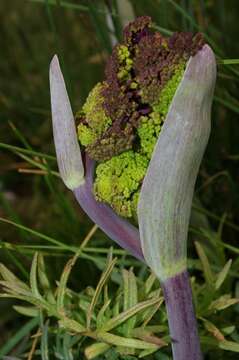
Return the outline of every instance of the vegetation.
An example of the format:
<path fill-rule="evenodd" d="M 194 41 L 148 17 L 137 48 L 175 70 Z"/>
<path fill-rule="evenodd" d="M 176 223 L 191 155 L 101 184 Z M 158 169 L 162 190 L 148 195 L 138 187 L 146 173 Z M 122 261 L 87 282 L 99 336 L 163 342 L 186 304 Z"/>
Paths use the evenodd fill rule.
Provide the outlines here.
<path fill-rule="evenodd" d="M 239 159 L 238 147 L 239 137 L 238 121 L 239 105 L 238 96 L 239 54 L 237 16 L 239 5 L 236 0 L 209 0 L 201 1 L 171 0 L 130 0 L 131 8 L 123 12 L 117 1 L 31 0 L 23 2 L 3 0 L 0 5 L 1 48 L 0 133 L 0 190 L 0 226 L 1 292 L 2 296 L 0 309 L 1 321 L 0 357 L 8 359 L 95 359 L 99 360 L 116 359 L 132 360 L 144 356 L 149 359 L 171 359 L 166 312 L 159 283 L 146 267 L 114 244 L 88 219 L 59 179 L 53 148 L 49 94 L 48 71 L 50 61 L 55 52 L 60 57 L 74 112 L 82 107 L 90 90 L 104 79 L 103 71 L 114 40 L 121 41 L 122 25 L 135 15 L 150 15 L 162 35 L 170 36 L 173 31 L 201 31 L 217 55 L 218 76 L 212 116 L 212 134 L 200 171 L 196 188 L 189 234 L 189 267 L 202 347 L 207 359 L 236 359 L 239 351 L 239 319 L 238 290 L 239 266 L 238 234 L 239 192 L 237 163 Z M 91 111 L 90 106 L 84 110 Z"/>

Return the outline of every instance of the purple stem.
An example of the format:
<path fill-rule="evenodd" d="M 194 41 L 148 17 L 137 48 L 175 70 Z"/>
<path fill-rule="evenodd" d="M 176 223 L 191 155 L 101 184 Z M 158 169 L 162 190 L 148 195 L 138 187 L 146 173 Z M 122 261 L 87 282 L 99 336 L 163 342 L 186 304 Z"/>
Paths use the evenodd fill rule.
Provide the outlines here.
<path fill-rule="evenodd" d="M 202 360 L 202 355 L 200 345 L 196 319 L 192 299 L 192 294 L 189 276 L 187 270 L 166 280 L 161 283 L 163 289 L 167 311 L 169 322 L 170 334 L 172 342 L 173 360 Z"/>
<path fill-rule="evenodd" d="M 96 201 L 92 192 L 94 171 L 95 164 L 93 160 L 86 156 L 85 167 L 86 172 L 85 177 L 85 183 L 74 190 L 74 194 L 81 207 L 92 220 L 94 222 L 113 240 L 118 243 L 121 247 L 129 251 L 133 255 L 140 260 L 144 262 L 144 259 L 140 243 L 139 233 L 138 229 L 127 221 L 120 217 L 107 205 L 101 202 Z"/>

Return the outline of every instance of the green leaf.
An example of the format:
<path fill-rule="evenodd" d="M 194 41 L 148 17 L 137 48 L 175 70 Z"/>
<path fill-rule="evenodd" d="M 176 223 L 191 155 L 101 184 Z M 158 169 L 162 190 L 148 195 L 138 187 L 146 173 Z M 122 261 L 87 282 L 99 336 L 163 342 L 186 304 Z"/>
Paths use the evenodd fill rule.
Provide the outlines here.
<path fill-rule="evenodd" d="M 207 330 L 219 341 L 223 341 L 225 340 L 224 336 L 220 330 L 211 322 L 203 318 L 200 318 L 203 322 L 206 329 Z"/>
<path fill-rule="evenodd" d="M 72 347 L 73 343 L 71 334 L 68 333 L 64 333 L 63 338 L 63 354 L 64 360 L 73 360 Z"/>
<path fill-rule="evenodd" d="M 0 203 L 3 209 L 7 216 L 9 216 L 10 219 L 18 223 L 21 223 L 21 220 L 18 213 L 17 213 L 14 205 L 16 205 L 10 201 L 9 200 L 4 193 L 5 192 L 0 192 Z M 23 265 L 18 261 L 17 260 L 18 264 L 17 265 L 21 271 L 24 276 L 24 277 L 28 279 L 29 275 L 27 271 L 25 269 Z M 24 231 L 20 229 L 17 229 L 17 230 L 23 241 L 29 240 L 29 238 L 28 234 Z M 3 247 L 8 250 L 7 244 L 5 243 L 3 243 Z M 0 149 L 1 147 L 1 142 L 0 144 Z M 8 249 L 11 250 L 11 249 L 12 248 Z"/>
<path fill-rule="evenodd" d="M 101 328 L 103 325 L 105 318 L 105 312 L 109 306 L 111 302 L 110 298 L 109 300 L 105 302 L 99 311 L 96 318 L 96 326 L 97 328 Z"/>
<path fill-rule="evenodd" d="M 221 286 L 226 278 L 230 269 L 232 262 L 231 258 L 225 265 L 219 274 L 218 273 L 217 279 L 215 285 L 216 290 L 218 290 Z"/>
<path fill-rule="evenodd" d="M 47 166 L 37 160 L 35 160 L 26 155 L 20 154 L 22 153 L 17 153 L 18 156 L 27 162 L 31 165 L 34 166 L 39 169 L 46 172 L 47 173 L 48 171 Z M 60 177 L 59 173 L 55 171 L 50 171 L 52 175 L 55 175 L 56 177 Z"/>
<path fill-rule="evenodd" d="M 70 319 L 66 317 L 60 317 L 59 324 L 64 328 L 66 328 L 71 331 L 77 333 L 82 333 L 86 331 L 85 327 L 84 327 L 78 322 L 72 319 Z"/>
<path fill-rule="evenodd" d="M 195 203 L 193 203 L 192 208 L 194 209 L 198 212 L 207 216 L 212 219 L 217 220 L 215 221 L 221 222 L 221 216 L 219 216 L 208 210 L 200 206 L 199 206 Z M 229 221 L 225 220 L 224 224 L 233 229 L 237 231 L 239 231 L 239 226 Z M 203 233 L 205 230 L 206 229 L 202 229 Z M 214 99 L 215 101 L 215 96 Z"/>
<path fill-rule="evenodd" d="M 145 284 L 145 293 L 146 295 L 151 291 L 152 287 L 155 282 L 157 278 L 155 274 L 153 273 L 152 272 L 146 281 Z"/>
<path fill-rule="evenodd" d="M 42 332 L 41 341 L 41 359 L 44 360 L 49 360 L 49 356 L 48 335 L 48 322 L 46 322 L 46 324 L 41 327 Z"/>
<path fill-rule="evenodd" d="M 124 304 L 124 311 L 126 311 L 136 305 L 138 301 L 137 290 L 137 286 L 136 279 L 132 270 L 128 271 L 124 269 L 123 270 L 123 284 Z M 136 321 L 136 316 L 129 318 L 124 324 L 123 329 L 124 330 L 122 330 L 126 337 L 129 337 L 133 328 L 134 328 Z"/>
<path fill-rule="evenodd" d="M 6 219 L 0 217 L 0 221 L 10 224 L 25 231 L 42 239 L 48 242 L 58 246 L 59 248 L 67 250 L 71 252 L 75 252 L 76 251 L 74 248 L 67 245 L 46 235 L 36 231 L 32 229 L 22 225 Z"/>
<path fill-rule="evenodd" d="M 233 111 L 238 114 L 239 114 L 239 107 L 235 105 L 230 101 L 224 98 L 218 97 L 219 96 L 214 96 L 214 100 L 219 103 L 223 105 L 227 108 Z"/>
<path fill-rule="evenodd" d="M 226 294 L 224 295 L 223 295 L 211 303 L 209 307 L 209 310 L 216 310 L 218 311 L 226 309 L 226 308 L 235 304 L 239 303 L 239 299 L 237 298 L 231 298 L 230 294 Z"/>
<path fill-rule="evenodd" d="M 57 311 L 62 312 L 64 308 L 64 301 L 66 290 L 66 288 L 67 282 L 73 266 L 74 266 L 76 259 L 76 257 L 73 257 L 73 258 L 69 260 L 65 266 L 61 276 L 60 281 L 58 286 L 57 295 Z"/>
<path fill-rule="evenodd" d="M 87 328 L 91 327 L 90 326 L 91 319 L 93 312 L 95 306 L 98 300 L 100 294 L 103 288 L 103 287 L 106 283 L 112 272 L 114 267 L 117 260 L 117 258 L 116 258 L 112 260 L 111 259 L 110 257 L 106 268 L 102 274 L 98 284 L 97 286 L 93 297 L 88 310 L 87 313 Z"/>
<path fill-rule="evenodd" d="M 44 259 L 41 253 L 39 253 L 38 256 L 38 272 L 39 282 L 41 286 L 45 289 L 50 289 L 50 284 L 46 271 Z"/>
<path fill-rule="evenodd" d="M 0 263 L 0 273 L 3 279 L 6 280 L 10 284 L 14 284 L 26 291 L 30 291 L 30 289 L 25 283 L 20 280 L 4 265 Z"/>
<path fill-rule="evenodd" d="M 141 324 L 145 327 L 150 321 L 159 309 L 163 302 L 164 302 L 164 298 L 162 296 L 160 299 L 159 297 L 159 302 L 153 306 L 151 307 L 153 308 L 146 309 L 146 311 L 142 314 L 142 318 L 143 324 Z"/>
<path fill-rule="evenodd" d="M 219 62 L 219 64 L 228 65 L 232 65 L 239 64 L 239 59 L 220 59 Z"/>
<path fill-rule="evenodd" d="M 84 12 L 88 12 L 90 11 L 88 6 L 71 2 L 69 2 L 65 0 L 48 0 L 48 4 L 51 6 L 61 6 L 61 7 L 70 9 L 74 10 L 78 10 Z M 45 0 L 27 0 L 30 2 L 36 3 L 43 4 L 47 1 Z M 99 12 L 105 12 L 99 10 Z"/>
<path fill-rule="evenodd" d="M 15 293 L 7 292 L 9 293 L 4 293 L 0 294 L 0 298 L 9 298 L 21 300 L 32 304 L 39 308 L 40 309 L 44 309 L 48 311 L 52 310 L 47 303 L 39 299 L 29 295 L 30 296 L 26 295 L 27 296 L 17 294 Z"/>
<path fill-rule="evenodd" d="M 142 358 L 151 354 L 152 354 L 158 350 L 157 348 L 153 349 L 150 349 L 144 350 L 141 352 L 140 353 L 138 357 L 141 358 Z"/>
<path fill-rule="evenodd" d="M 111 334 L 107 332 L 97 331 L 97 338 L 109 344 L 111 344 L 117 346 L 122 346 L 128 348 L 126 347 L 137 349 L 159 349 L 157 348 L 159 347 L 154 344 L 143 341 L 137 339 L 120 337 L 121 336 Z"/>
<path fill-rule="evenodd" d="M 39 314 L 39 310 L 35 307 L 17 306 L 13 306 L 14 310 L 23 315 L 31 317 L 37 317 Z"/>
<path fill-rule="evenodd" d="M 109 331 L 118 326 L 128 319 L 136 314 L 141 311 L 156 304 L 162 300 L 158 298 L 155 298 L 141 302 L 127 310 L 121 313 L 117 316 L 111 319 L 103 325 L 100 331 Z"/>
<path fill-rule="evenodd" d="M 38 257 L 38 253 L 35 253 L 34 257 L 33 258 L 30 274 L 30 284 L 32 292 L 35 297 L 39 299 L 42 299 L 42 297 L 39 291 L 38 286 L 37 279 L 37 275 Z"/>
<path fill-rule="evenodd" d="M 168 330 L 168 326 L 164 325 L 152 325 L 150 326 L 144 326 L 146 327 L 141 326 L 133 329 L 132 334 L 133 337 L 141 337 L 145 335 L 145 333 L 155 333 L 166 332 Z"/>
<path fill-rule="evenodd" d="M 226 335 L 228 335 L 232 334 L 236 327 L 234 326 L 236 325 L 233 325 L 225 327 L 222 328 L 222 332 Z"/>
<path fill-rule="evenodd" d="M 199 242 L 195 242 L 196 249 L 199 257 L 201 261 L 203 268 L 204 275 L 207 283 L 211 288 L 214 287 L 214 276 L 211 269 L 207 256 L 202 246 Z"/>
<path fill-rule="evenodd" d="M 52 304 L 56 303 L 55 302 L 55 298 L 53 293 L 51 289 L 50 282 L 48 278 L 44 260 L 43 255 L 40 253 L 39 252 L 38 259 L 38 274 L 39 282 L 43 289 L 47 300 Z"/>
<path fill-rule="evenodd" d="M 219 342 L 219 348 L 224 349 L 222 350 L 227 350 L 235 352 L 239 352 L 239 343 L 234 342 L 225 340 L 221 342 Z"/>
<path fill-rule="evenodd" d="M 31 146 L 26 139 L 22 133 L 18 129 L 12 121 L 8 121 L 8 123 L 16 137 L 23 145 L 26 148 L 30 151 L 32 150 Z"/>
<path fill-rule="evenodd" d="M 93 345 L 89 346 L 85 349 L 85 355 L 88 360 L 90 360 L 102 354 L 110 348 L 110 345 L 105 343 L 99 342 L 101 343 L 97 342 L 99 343 L 94 343 Z"/>
<path fill-rule="evenodd" d="M 17 283 L 12 283 L 5 281 L 0 281 L 0 285 L 2 285 L 5 291 L 10 294 L 20 295 L 27 296 L 32 296 L 32 292 L 31 292 L 30 288 L 26 289 L 22 287 L 16 282 Z"/>
<path fill-rule="evenodd" d="M 12 336 L 11 336 L 9 340 L 5 342 L 5 343 L 0 349 L 0 358 L 1 358 L 5 355 L 9 354 L 10 351 L 15 348 L 15 347 L 25 336 L 29 335 L 32 330 L 39 324 L 39 318 L 34 318 L 29 321 L 23 326 L 21 327 L 19 331 L 18 331 Z"/>
<path fill-rule="evenodd" d="M 109 53 L 111 52 L 112 48 L 110 43 L 109 32 L 106 26 L 106 24 L 105 17 L 102 17 L 102 14 L 99 14 L 103 12 L 102 4 L 99 2 L 93 4 L 92 2 L 88 2 L 88 4 L 90 12 L 89 12 L 91 19 L 96 31 L 97 36 L 102 47 L 104 49 Z"/>
<path fill-rule="evenodd" d="M 0 141 L 0 148 L 3 148 L 11 151 L 15 153 L 21 153 L 44 158 L 48 160 L 51 160 L 56 161 L 56 157 L 52 155 L 45 154 L 40 152 L 28 149 L 15 146 L 9 144 L 1 143 Z"/>

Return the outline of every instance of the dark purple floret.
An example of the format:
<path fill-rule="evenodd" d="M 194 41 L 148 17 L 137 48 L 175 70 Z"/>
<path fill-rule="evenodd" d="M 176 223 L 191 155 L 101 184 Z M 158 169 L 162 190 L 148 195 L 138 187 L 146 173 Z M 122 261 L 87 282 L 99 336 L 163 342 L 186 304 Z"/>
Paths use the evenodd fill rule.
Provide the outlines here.
<path fill-rule="evenodd" d="M 138 43 L 143 37 L 148 36 L 152 33 L 151 29 L 150 28 L 152 25 L 152 21 L 150 17 L 148 16 L 141 16 L 143 17 L 138 17 L 137 19 L 132 22 L 131 22 L 125 27 L 123 35 L 125 45 L 132 46 Z"/>

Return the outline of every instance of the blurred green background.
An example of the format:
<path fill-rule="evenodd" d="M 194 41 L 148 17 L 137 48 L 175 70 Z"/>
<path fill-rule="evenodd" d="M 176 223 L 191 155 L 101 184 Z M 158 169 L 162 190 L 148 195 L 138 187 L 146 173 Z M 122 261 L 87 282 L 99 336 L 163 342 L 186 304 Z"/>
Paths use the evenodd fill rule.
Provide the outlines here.
<path fill-rule="evenodd" d="M 74 113 L 80 108 L 91 88 L 99 81 L 103 79 L 105 62 L 115 39 L 120 40 L 123 25 L 136 16 L 149 15 L 165 36 L 174 31 L 201 31 L 216 53 L 218 68 L 218 76 L 212 114 L 212 133 L 197 182 L 190 238 L 209 242 L 207 233 L 219 231 L 224 244 L 223 260 L 235 259 L 234 269 L 237 273 L 230 283 L 230 290 L 234 292 L 238 279 L 238 264 L 239 198 L 239 63 L 239 33 L 238 28 L 239 4 L 238 0 L 133 0 L 129 1 L 99 0 L 1 0 L 0 5 L 0 217 L 4 218 L 0 222 L 0 260 L 11 269 L 17 272 L 23 280 L 27 280 L 33 252 L 33 245 L 38 245 L 47 258 L 48 272 L 53 280 L 59 277 L 63 265 L 70 254 L 66 251 L 57 251 L 43 248 L 49 243 L 42 234 L 73 246 L 79 245 L 93 225 L 76 203 L 73 197 L 51 171 L 58 171 L 53 157 L 39 156 L 38 152 L 54 156 L 51 123 L 48 75 L 49 64 L 53 55 L 57 53 L 61 62 Z M 90 243 L 96 250 L 85 254 L 74 270 L 70 286 L 83 288 L 89 285 L 94 286 L 102 269 L 96 261 L 99 255 L 96 248 L 108 248 L 112 243 L 97 229 Z M 25 324 L 25 318 L 12 310 L 12 300 L 0 300 L 0 348 Z M 122 266 L 140 265 L 129 256 Z M 218 355 L 217 359 L 237 359 L 235 354 Z M 218 255 L 209 250 L 210 262 L 216 264 Z M 192 258 L 197 256 L 191 242 L 189 251 Z M 238 317 L 238 310 L 231 317 Z M 4 222 L 9 219 L 13 224 Z M 30 248 L 22 247 L 30 244 Z"/>

